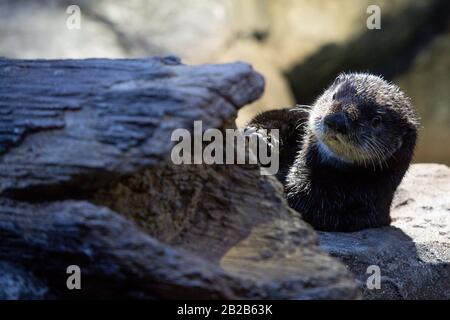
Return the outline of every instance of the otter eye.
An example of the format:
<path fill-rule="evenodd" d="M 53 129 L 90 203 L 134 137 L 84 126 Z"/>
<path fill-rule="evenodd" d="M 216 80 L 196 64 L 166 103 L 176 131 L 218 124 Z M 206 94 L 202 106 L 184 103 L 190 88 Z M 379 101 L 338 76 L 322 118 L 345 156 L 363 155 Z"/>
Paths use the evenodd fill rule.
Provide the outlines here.
<path fill-rule="evenodd" d="M 379 116 L 375 116 L 371 121 L 371 125 L 374 127 L 378 127 L 380 125 L 381 121 L 381 117 Z"/>

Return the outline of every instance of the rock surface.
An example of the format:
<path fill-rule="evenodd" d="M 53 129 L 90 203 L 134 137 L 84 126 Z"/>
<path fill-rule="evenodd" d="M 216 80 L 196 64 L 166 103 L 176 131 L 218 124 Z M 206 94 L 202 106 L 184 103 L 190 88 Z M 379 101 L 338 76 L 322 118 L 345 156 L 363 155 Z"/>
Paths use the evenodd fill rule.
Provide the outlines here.
<path fill-rule="evenodd" d="M 321 248 L 343 261 L 356 277 L 365 299 L 450 299 L 450 168 L 444 165 L 430 164 L 416 164 L 411 167 L 397 191 L 392 207 L 391 214 L 393 219 L 392 226 L 378 229 L 370 229 L 353 233 L 331 233 L 319 232 L 319 239 Z M 369 290 L 366 285 L 366 281 L 374 272 L 367 273 L 367 268 L 372 265 L 379 266 L 381 275 L 381 288 Z"/>
<path fill-rule="evenodd" d="M 272 177 L 261 176 L 258 167 L 245 165 L 174 165 L 170 159 L 172 130 L 183 127 L 192 133 L 194 120 L 203 120 L 203 129 L 234 127 L 233 121 L 240 107 L 258 98 L 263 91 L 264 81 L 249 65 L 241 63 L 217 65 L 185 66 L 173 57 L 132 60 L 0 60 L 0 176 L 0 267 L 5 272 L 0 279 L 0 297 L 13 298 L 206 298 L 321 299 L 331 298 L 350 299 L 360 297 L 355 282 L 343 265 L 319 249 L 315 233 L 287 204 L 283 198 L 280 184 Z M 68 290 L 66 268 L 75 264 L 81 268 L 82 290 Z"/>
<path fill-rule="evenodd" d="M 450 75 L 448 71 L 450 68 L 450 23 L 449 25 L 449 32 L 443 34 L 435 38 L 432 43 L 419 54 L 414 61 L 411 68 L 394 80 L 411 98 L 421 118 L 421 122 L 422 128 L 417 150 L 415 157 L 416 162 L 434 162 L 450 164 L 450 148 L 447 147 L 450 140 L 450 91 L 448 90 L 450 82 Z"/>
<path fill-rule="evenodd" d="M 7 262 L 0 261 L 0 300 L 7 300 L 30 299 L 40 298 L 46 296 L 48 293 L 48 284 L 39 279 L 24 267 L 20 265 Z"/>
<path fill-rule="evenodd" d="M 115 0 L 100 0 L 96 1 L 84 0 L 72 1 L 62 0 L 20 1 L 5 0 L 0 3 L 1 28 L 0 33 L 3 42 L 0 51 L 0 56 L 28 59 L 45 58 L 53 59 L 62 58 L 90 58 L 94 57 L 109 58 L 137 57 L 157 55 L 177 54 L 190 63 L 206 62 L 222 50 L 232 34 L 228 23 L 229 5 L 217 0 L 209 1 L 207 6 L 201 1 L 188 2 L 181 0 L 161 3 L 157 0 L 131 0 L 126 2 Z M 66 27 L 66 22 L 71 13 L 66 8 L 75 4 L 80 8 L 81 18 L 80 29 L 70 29 Z M 41 34 L 46 34 L 46 41 L 42 41 Z"/>

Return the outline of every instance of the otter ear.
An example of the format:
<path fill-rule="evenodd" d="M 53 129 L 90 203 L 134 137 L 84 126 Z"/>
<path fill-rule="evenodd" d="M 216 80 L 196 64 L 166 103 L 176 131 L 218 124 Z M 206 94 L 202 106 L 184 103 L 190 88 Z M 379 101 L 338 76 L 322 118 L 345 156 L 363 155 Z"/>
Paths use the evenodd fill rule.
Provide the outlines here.
<path fill-rule="evenodd" d="M 339 84 L 345 79 L 346 75 L 345 73 L 340 73 L 335 79 L 333 82 L 332 86 L 335 86 Z"/>

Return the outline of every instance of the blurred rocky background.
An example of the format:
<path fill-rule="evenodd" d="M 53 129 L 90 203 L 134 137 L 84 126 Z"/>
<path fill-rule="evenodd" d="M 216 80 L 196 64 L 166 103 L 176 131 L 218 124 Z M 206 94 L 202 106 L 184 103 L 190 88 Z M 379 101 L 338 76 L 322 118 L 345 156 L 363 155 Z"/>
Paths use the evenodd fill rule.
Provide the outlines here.
<path fill-rule="evenodd" d="M 47 0 L 0 0 L 0 56 L 11 58 L 78 58 L 99 57 L 122 58 L 172 54 L 180 56 L 184 63 L 191 64 L 226 62 L 240 60 L 249 62 L 266 78 L 266 90 L 262 99 L 242 109 L 237 120 L 237 125 L 243 125 L 250 117 L 263 110 L 292 106 L 296 103 L 310 104 L 337 74 L 343 71 L 371 71 L 397 83 L 412 99 L 422 119 L 423 126 L 416 155 L 415 162 L 437 162 L 450 164 L 450 77 L 450 2 L 445 0 L 339 0 L 276 0 L 173 0 L 169 1 L 151 0 L 96 0 L 51 1 Z M 366 25 L 368 6 L 374 4 L 381 8 L 381 30 L 369 30 Z M 81 10 L 81 29 L 69 30 L 65 24 L 69 14 L 65 11 L 69 5 L 78 5 Z"/>

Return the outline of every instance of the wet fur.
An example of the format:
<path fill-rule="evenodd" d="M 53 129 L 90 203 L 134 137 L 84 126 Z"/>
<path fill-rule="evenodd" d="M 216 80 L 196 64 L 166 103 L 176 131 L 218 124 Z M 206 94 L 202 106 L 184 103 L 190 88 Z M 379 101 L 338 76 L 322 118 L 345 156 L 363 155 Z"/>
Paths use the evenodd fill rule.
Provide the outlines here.
<path fill-rule="evenodd" d="M 268 129 L 278 128 L 280 132 L 280 171 L 276 177 L 284 184 L 286 197 L 290 206 L 302 214 L 303 218 L 317 230 L 332 231 L 352 231 L 389 225 L 391 220 L 389 212 L 394 193 L 410 164 L 416 142 L 418 122 L 413 108 L 408 98 L 394 85 L 388 83 L 379 77 L 367 74 L 341 74 L 316 101 L 312 107 L 301 106 L 291 109 L 273 110 L 260 114 L 248 124 L 253 127 Z M 320 139 L 328 136 L 321 136 L 320 118 L 327 114 L 340 111 L 345 112 L 351 121 L 349 134 L 345 136 L 346 142 L 343 147 L 338 144 L 331 149 Z M 382 121 L 379 127 L 369 128 L 371 121 L 380 114 Z"/>

